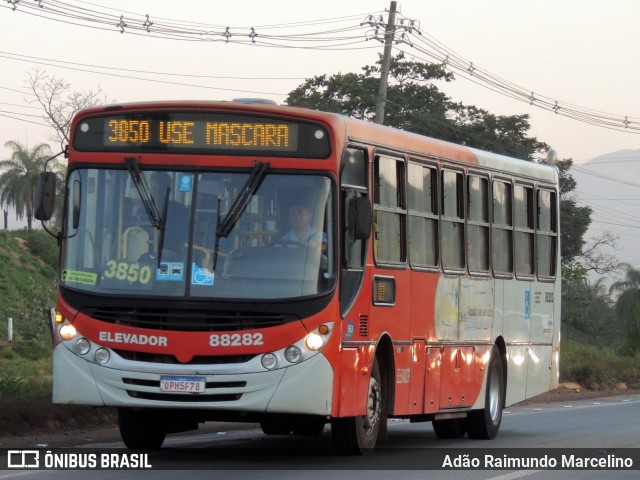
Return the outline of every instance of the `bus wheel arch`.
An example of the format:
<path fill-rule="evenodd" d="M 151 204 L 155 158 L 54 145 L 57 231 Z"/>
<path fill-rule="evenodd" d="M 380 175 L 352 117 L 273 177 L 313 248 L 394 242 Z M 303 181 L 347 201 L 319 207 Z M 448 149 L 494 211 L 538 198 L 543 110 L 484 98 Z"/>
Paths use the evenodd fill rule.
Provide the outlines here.
<path fill-rule="evenodd" d="M 393 374 L 395 370 L 393 360 L 393 349 L 391 341 L 388 336 L 383 336 L 380 340 L 371 366 L 366 401 L 366 410 L 363 416 L 354 417 L 334 418 L 331 422 L 331 430 L 334 443 L 339 453 L 351 455 L 368 454 L 372 452 L 377 441 L 385 441 L 387 437 L 387 417 L 390 410 L 390 402 L 393 397 Z"/>
<path fill-rule="evenodd" d="M 470 411 L 466 420 L 466 427 L 468 438 L 477 439 L 494 439 L 499 430 L 502 418 L 506 395 L 506 368 L 505 359 L 497 342 L 492 348 L 490 357 L 487 367 L 487 377 L 485 391 L 485 399 L 484 408 Z"/>
<path fill-rule="evenodd" d="M 502 362 L 503 368 L 503 372 L 505 395 L 505 401 L 506 399 L 506 393 L 508 373 L 507 368 L 508 367 L 507 358 L 506 344 L 504 339 L 501 335 L 496 339 L 495 346 L 498 348 Z"/>
<path fill-rule="evenodd" d="M 395 389 L 395 367 L 393 343 L 388 335 L 383 335 L 378 342 L 375 357 L 376 358 L 380 369 L 381 379 L 386 399 L 386 414 L 392 413 L 394 409 Z"/>

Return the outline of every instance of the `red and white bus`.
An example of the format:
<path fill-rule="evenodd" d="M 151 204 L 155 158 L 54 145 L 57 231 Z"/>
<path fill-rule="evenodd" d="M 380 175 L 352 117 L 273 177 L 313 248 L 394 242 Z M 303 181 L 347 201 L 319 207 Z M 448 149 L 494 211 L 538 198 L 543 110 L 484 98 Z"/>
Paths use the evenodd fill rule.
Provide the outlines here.
<path fill-rule="evenodd" d="M 195 428 L 208 420 L 258 422 L 266 434 L 320 434 L 328 422 L 339 452 L 368 453 L 387 432 L 388 417 L 432 422 L 437 437 L 493 438 L 499 430 L 503 408 L 557 386 L 560 328 L 559 209 L 558 170 L 552 166 L 510 158 L 329 113 L 275 105 L 234 102 L 157 102 L 115 105 L 84 110 L 75 116 L 71 128 L 62 230 L 58 304 L 54 312 L 53 395 L 54 403 L 117 407 L 122 440 L 130 449 L 161 447 L 167 433 Z M 53 174 L 44 174 L 39 219 L 50 217 Z"/>

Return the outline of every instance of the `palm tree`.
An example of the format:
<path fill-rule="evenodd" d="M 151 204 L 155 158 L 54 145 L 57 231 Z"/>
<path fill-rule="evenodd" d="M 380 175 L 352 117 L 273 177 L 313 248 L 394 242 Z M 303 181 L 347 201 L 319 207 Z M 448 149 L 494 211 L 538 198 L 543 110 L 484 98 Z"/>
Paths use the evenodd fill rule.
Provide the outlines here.
<path fill-rule="evenodd" d="M 5 143 L 5 147 L 11 148 L 13 152 L 10 159 L 0 161 L 0 204 L 15 208 L 16 214 L 16 219 L 20 220 L 26 216 L 28 230 L 32 230 L 32 223 L 34 211 L 35 187 L 40 173 L 44 171 L 44 164 L 50 153 L 50 146 L 43 143 L 29 149 L 18 142 L 9 141 Z"/>
<path fill-rule="evenodd" d="M 626 276 L 624 280 L 616 282 L 610 286 L 610 292 L 619 291 L 621 292 L 616 301 L 616 312 L 624 324 L 627 347 L 631 352 L 637 352 L 640 348 L 640 270 L 637 270 L 627 264 L 623 264 L 622 267 L 626 269 Z"/>

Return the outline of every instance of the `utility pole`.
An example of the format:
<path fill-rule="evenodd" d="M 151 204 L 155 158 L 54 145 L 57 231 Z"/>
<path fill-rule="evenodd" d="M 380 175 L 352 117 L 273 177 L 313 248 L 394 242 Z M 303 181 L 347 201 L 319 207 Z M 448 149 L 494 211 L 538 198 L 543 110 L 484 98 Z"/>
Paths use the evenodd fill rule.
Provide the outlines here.
<path fill-rule="evenodd" d="M 392 45 L 395 35 L 396 28 L 395 24 L 396 8 L 397 4 L 396 1 L 391 1 L 388 21 L 385 32 L 385 40 L 381 74 L 377 98 L 374 122 L 380 124 L 384 124 L 384 117 L 388 80 L 390 65 Z"/>

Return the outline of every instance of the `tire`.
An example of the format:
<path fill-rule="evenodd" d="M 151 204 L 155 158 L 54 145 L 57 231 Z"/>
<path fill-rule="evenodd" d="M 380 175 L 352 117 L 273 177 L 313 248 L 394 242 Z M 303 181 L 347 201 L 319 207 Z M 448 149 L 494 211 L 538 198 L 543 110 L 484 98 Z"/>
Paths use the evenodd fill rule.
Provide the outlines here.
<path fill-rule="evenodd" d="M 504 368 L 501 356 L 498 348 L 494 344 L 488 366 L 487 381 L 485 393 L 485 407 L 481 410 L 474 410 L 469 413 L 466 422 L 466 428 L 469 438 L 476 439 L 492 439 L 496 437 L 500 427 L 505 400 L 506 388 L 504 374 Z"/>
<path fill-rule="evenodd" d="M 295 419 L 292 423 L 291 429 L 295 435 L 310 436 L 318 436 L 323 433 L 326 422 L 326 418 L 321 416 L 311 416 Z"/>
<path fill-rule="evenodd" d="M 374 449 L 382 423 L 386 421 L 386 401 L 381 380 L 377 358 L 373 364 L 368 388 L 366 412 L 364 416 L 332 419 L 331 425 L 333 441 L 339 453 L 349 455 L 361 455 L 370 454 Z"/>
<path fill-rule="evenodd" d="M 466 418 L 453 418 L 455 419 L 437 420 L 433 420 L 432 425 L 437 438 L 440 439 L 456 439 L 463 438 L 466 432 Z"/>
<path fill-rule="evenodd" d="M 167 421 L 165 416 L 153 411 L 118 408 L 118 424 L 122 440 L 128 449 L 132 450 L 157 449 L 161 447 L 166 436 L 167 430 Z"/>
<path fill-rule="evenodd" d="M 281 418 L 273 417 L 275 418 L 269 418 L 261 421 L 260 426 L 264 434 L 269 435 L 288 435 L 291 433 L 292 427 L 290 423 L 286 420 Z"/>

